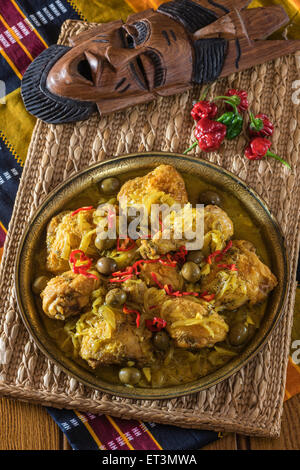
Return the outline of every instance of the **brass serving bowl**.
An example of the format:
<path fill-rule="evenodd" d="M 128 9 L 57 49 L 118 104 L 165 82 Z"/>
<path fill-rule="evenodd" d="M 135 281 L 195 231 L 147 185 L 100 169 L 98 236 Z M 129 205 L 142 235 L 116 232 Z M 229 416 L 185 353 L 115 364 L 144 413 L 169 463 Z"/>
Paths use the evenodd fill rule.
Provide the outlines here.
<path fill-rule="evenodd" d="M 124 397 L 142 399 L 153 399 L 172 398 L 204 390 L 226 379 L 235 373 L 257 354 L 269 337 L 280 317 L 286 294 L 288 281 L 288 262 L 282 234 L 278 224 L 262 199 L 239 178 L 222 168 L 209 162 L 178 154 L 154 152 L 142 154 L 133 154 L 96 164 L 78 173 L 56 188 L 36 211 L 20 243 L 15 266 L 15 282 L 18 305 L 27 330 L 45 355 L 67 373 L 86 385 L 104 392 Z M 65 355 L 52 340 L 46 330 L 40 314 L 37 309 L 31 288 L 33 275 L 32 268 L 35 252 L 49 220 L 56 214 L 76 195 L 103 178 L 141 170 L 146 172 L 163 163 L 175 166 L 179 171 L 197 176 L 233 195 L 242 203 L 255 222 L 261 229 L 265 243 L 268 248 L 271 261 L 271 268 L 278 280 L 278 285 L 269 296 L 267 308 L 259 330 L 241 354 L 216 371 L 193 382 L 171 387 L 157 389 L 141 388 L 129 388 L 109 383 L 95 376 L 92 370 L 80 365 Z"/>

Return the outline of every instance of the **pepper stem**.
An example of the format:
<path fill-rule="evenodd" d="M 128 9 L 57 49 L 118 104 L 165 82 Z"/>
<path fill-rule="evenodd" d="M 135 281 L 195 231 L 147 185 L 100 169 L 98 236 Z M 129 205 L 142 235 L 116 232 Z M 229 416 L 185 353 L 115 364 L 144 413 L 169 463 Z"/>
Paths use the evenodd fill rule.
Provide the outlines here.
<path fill-rule="evenodd" d="M 266 154 L 266 156 L 269 156 L 279 161 L 291 170 L 291 166 L 283 159 L 277 155 L 273 153 L 268 150 Z"/>
<path fill-rule="evenodd" d="M 253 113 L 250 110 L 249 114 L 250 118 L 250 127 L 256 131 L 259 131 L 263 129 L 264 125 L 262 119 L 258 118 L 255 118 Z"/>
<path fill-rule="evenodd" d="M 222 100 L 226 100 L 225 102 L 233 106 L 237 106 L 240 104 L 241 100 L 239 96 L 237 95 L 233 95 L 231 96 L 218 96 L 211 100 L 211 101 Z"/>
<path fill-rule="evenodd" d="M 236 105 L 231 102 L 227 100 L 224 100 L 224 102 L 232 106 L 236 115 L 239 114 L 238 110 Z"/>
<path fill-rule="evenodd" d="M 183 152 L 184 155 L 188 153 L 194 148 L 196 147 L 198 142 L 196 140 L 192 145 L 192 146 L 187 149 Z"/>
<path fill-rule="evenodd" d="M 201 95 L 199 99 L 199 101 L 205 100 L 206 96 L 207 96 L 208 92 L 211 87 L 213 83 L 212 83 L 207 86 L 206 87 Z"/>

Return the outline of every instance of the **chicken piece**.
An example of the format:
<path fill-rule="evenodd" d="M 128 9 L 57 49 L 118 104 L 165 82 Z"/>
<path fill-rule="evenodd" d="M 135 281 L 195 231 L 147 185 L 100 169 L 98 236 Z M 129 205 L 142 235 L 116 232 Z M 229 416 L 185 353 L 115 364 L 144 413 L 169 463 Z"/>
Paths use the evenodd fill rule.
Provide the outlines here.
<path fill-rule="evenodd" d="M 163 229 L 158 231 L 153 237 L 152 240 L 142 240 L 139 250 L 143 258 L 156 259 L 160 257 L 160 255 L 166 254 L 172 251 L 176 251 L 181 247 L 192 241 L 191 236 L 194 236 L 194 240 L 196 238 L 195 234 L 199 235 L 200 248 L 203 241 L 203 211 L 200 209 L 193 208 L 191 204 L 187 204 L 184 208 L 180 208 L 165 215 L 162 222 Z"/>
<path fill-rule="evenodd" d="M 81 274 L 76 274 L 71 271 L 68 271 L 51 279 L 41 294 L 43 309 L 47 316 L 55 319 L 64 320 L 71 316 L 79 314 L 90 302 L 90 294 L 100 286 L 100 280 L 98 279 L 90 278 Z"/>
<path fill-rule="evenodd" d="M 93 223 L 93 211 L 84 211 L 84 220 L 81 212 L 72 216 L 72 211 L 67 211 L 63 212 L 52 218 L 47 228 L 47 236 L 46 240 L 47 248 L 47 257 L 46 266 L 49 271 L 56 274 L 66 271 L 70 268 L 68 260 L 71 251 L 79 248 L 83 237 L 87 233 L 96 228 L 96 227 Z M 87 254 L 96 254 L 96 250 L 93 248 L 91 253 L 87 249 Z M 91 241 L 96 238 L 96 234 L 92 234 Z"/>
<path fill-rule="evenodd" d="M 167 266 L 159 263 L 142 264 L 140 278 L 145 281 L 148 286 L 152 286 L 157 287 L 157 284 L 153 278 L 152 273 L 155 275 L 157 280 L 162 286 L 167 285 L 171 285 L 174 291 L 182 290 L 184 282 L 182 277 L 178 271 L 176 267 Z"/>
<path fill-rule="evenodd" d="M 139 304 L 143 304 L 144 298 L 144 296 L 147 290 L 147 288 L 146 283 L 139 279 L 135 280 L 130 279 L 122 283 L 122 289 L 126 292 L 128 300 L 135 303 Z"/>
<path fill-rule="evenodd" d="M 176 251 L 181 247 L 192 241 L 184 237 L 176 238 L 176 228 L 180 229 L 183 220 L 191 221 L 186 229 L 183 223 L 184 228 L 183 232 L 190 230 L 196 233 L 196 209 L 191 207 L 184 210 L 188 219 L 184 219 L 184 211 L 181 210 L 168 216 L 163 220 L 164 230 L 156 233 L 152 240 L 142 240 L 139 248 L 142 258 L 155 259 L 160 257 L 160 255 L 166 254 L 172 251 Z M 218 244 L 212 246 L 212 251 L 224 248 L 227 240 L 233 235 L 233 224 L 227 213 L 217 206 L 208 205 L 204 209 L 203 214 L 200 208 L 198 211 L 199 221 L 204 219 L 202 235 L 200 230 L 199 236 L 204 235 L 204 250 L 209 252 L 211 242 L 210 235 L 214 232 L 214 240 L 218 239 Z M 200 239 L 200 245 L 198 249 L 202 249 L 202 244 Z"/>
<path fill-rule="evenodd" d="M 127 315 L 114 311 L 114 321 L 109 323 L 103 317 L 95 316 L 94 321 L 87 332 L 83 335 L 80 350 L 80 355 L 93 369 L 100 365 L 119 364 L 124 364 L 130 360 L 135 362 L 140 365 L 150 364 L 153 360 L 151 338 L 151 332 L 142 325 L 138 328 L 136 327 L 134 315 Z"/>
<path fill-rule="evenodd" d="M 168 300 L 163 305 L 161 311 L 161 315 L 167 322 L 166 328 L 170 335 L 174 339 L 176 346 L 181 348 L 198 349 L 206 347 L 211 347 L 216 343 L 224 340 L 229 330 L 229 328 L 222 316 L 215 312 L 211 306 L 206 302 L 200 303 L 184 297 L 180 297 Z"/>
<path fill-rule="evenodd" d="M 234 230 L 233 223 L 225 211 L 218 206 L 214 205 L 207 205 L 204 209 L 204 235 L 214 230 L 218 230 L 222 233 L 224 242 L 233 236 Z"/>
<path fill-rule="evenodd" d="M 154 192 L 162 192 L 171 196 L 175 202 L 183 204 L 188 201 L 188 197 L 184 181 L 180 174 L 179 174 L 175 168 L 169 165 L 160 165 L 151 172 L 142 177 L 138 177 L 130 180 L 124 183 L 117 197 L 118 199 L 126 197 L 128 204 L 143 204 L 145 197 Z"/>
<path fill-rule="evenodd" d="M 253 244 L 244 240 L 234 240 L 232 247 L 222 258 L 219 262 L 214 262 L 211 266 L 210 273 L 204 277 L 201 283 L 201 290 L 216 294 L 215 300 L 217 305 L 221 305 L 230 310 L 234 310 L 248 302 L 250 306 L 265 300 L 270 291 L 277 285 L 277 280 L 275 276 L 268 267 L 257 256 Z M 226 265 L 235 264 L 238 271 L 232 271 L 221 266 L 219 266 L 224 264 Z"/>

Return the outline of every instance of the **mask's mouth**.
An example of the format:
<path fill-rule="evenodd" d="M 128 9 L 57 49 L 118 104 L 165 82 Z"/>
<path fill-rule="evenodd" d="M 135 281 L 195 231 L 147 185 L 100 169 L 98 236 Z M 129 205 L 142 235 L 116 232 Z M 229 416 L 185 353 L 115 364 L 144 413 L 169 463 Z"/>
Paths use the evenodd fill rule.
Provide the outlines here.
<path fill-rule="evenodd" d="M 24 74 L 21 86 L 21 93 L 27 111 L 45 122 L 53 124 L 57 124 L 73 122 L 88 119 L 92 113 L 96 111 L 96 107 L 95 103 L 76 100 L 56 95 L 50 92 L 46 85 L 48 73 L 56 62 L 66 53 L 71 49 L 67 46 L 53 45 L 41 53 L 29 66 Z M 80 65 L 82 68 L 81 75 L 87 78 L 90 71 L 85 62 Z"/>

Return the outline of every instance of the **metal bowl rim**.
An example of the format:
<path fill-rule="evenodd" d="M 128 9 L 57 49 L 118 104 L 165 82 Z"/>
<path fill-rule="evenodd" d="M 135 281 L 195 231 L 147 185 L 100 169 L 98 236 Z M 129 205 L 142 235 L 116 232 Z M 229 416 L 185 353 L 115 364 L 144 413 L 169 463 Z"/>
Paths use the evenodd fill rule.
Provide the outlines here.
<path fill-rule="evenodd" d="M 27 331 L 44 354 L 65 373 L 87 386 L 99 391 L 124 398 L 154 400 L 175 398 L 202 391 L 214 386 L 227 379 L 236 373 L 258 354 L 266 343 L 281 317 L 288 291 L 289 280 L 288 275 L 290 263 L 284 241 L 284 236 L 277 220 L 264 200 L 240 178 L 231 172 L 214 163 L 178 153 L 155 151 L 150 152 L 134 153 L 109 159 L 102 162 L 98 162 L 76 173 L 55 187 L 47 196 L 32 216 L 19 242 L 15 264 L 14 277 L 16 298 L 20 314 Z M 225 175 L 237 183 L 257 201 L 272 222 L 274 230 L 278 236 L 284 262 L 283 287 L 278 306 L 271 325 L 263 337 L 252 352 L 247 355 L 244 360 L 237 364 L 222 375 L 220 373 L 226 365 L 206 376 L 202 377 L 197 381 L 176 386 L 157 389 L 143 388 L 128 389 L 122 386 L 107 383 L 108 388 L 91 383 L 86 379 L 69 370 L 59 359 L 53 356 L 33 330 L 25 311 L 22 301 L 22 295 L 19 288 L 19 265 L 25 243 L 32 226 L 52 198 L 58 195 L 60 191 L 79 178 L 97 168 L 112 164 L 116 165 L 120 161 L 137 158 L 142 159 L 155 156 L 170 157 L 191 162 L 200 165 L 212 168 L 213 170 Z M 207 378 L 207 383 L 199 386 L 199 381 Z M 219 376 L 208 381 L 210 376 L 215 376 L 217 372 Z M 232 362 L 238 362 L 237 358 Z"/>

